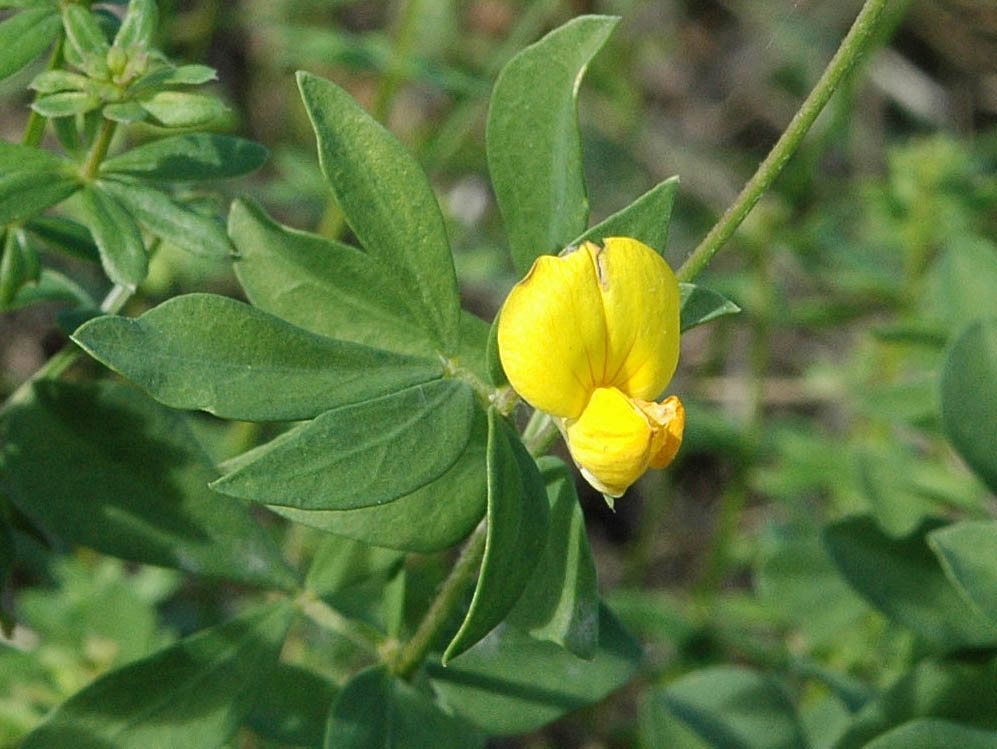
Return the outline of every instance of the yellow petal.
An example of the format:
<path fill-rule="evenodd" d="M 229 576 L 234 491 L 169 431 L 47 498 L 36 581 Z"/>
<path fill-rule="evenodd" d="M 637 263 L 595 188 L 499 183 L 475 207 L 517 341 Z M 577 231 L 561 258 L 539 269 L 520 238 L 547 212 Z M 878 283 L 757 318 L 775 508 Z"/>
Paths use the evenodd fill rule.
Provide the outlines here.
<path fill-rule="evenodd" d="M 605 372 L 606 334 L 601 295 L 591 252 L 577 250 L 559 257 L 542 255 L 534 263 L 528 274 L 511 291 L 501 311 L 498 329 L 498 344 L 502 365 L 513 388 L 534 407 L 560 417 L 575 418 L 581 414 L 593 390 L 600 384 Z"/>
<path fill-rule="evenodd" d="M 594 391 L 591 399 L 579 418 L 568 422 L 565 431 L 570 452 L 587 480 L 597 489 L 611 496 L 618 497 L 646 471 L 651 455 L 653 432 L 644 413 L 622 393 L 614 388 L 599 388 Z"/>
<path fill-rule="evenodd" d="M 658 397 L 668 384 L 675 370 L 679 355 L 679 309 L 680 303 L 678 283 L 670 267 L 653 249 L 633 238 L 606 238 L 602 251 L 593 244 L 605 315 L 607 335 L 606 373 L 600 385 L 617 388 L 633 398 L 650 400 Z"/>
<path fill-rule="evenodd" d="M 685 425 L 685 410 L 680 400 L 675 396 L 671 396 L 660 403 L 648 402 L 637 400 L 636 404 L 649 420 L 653 433 L 649 463 L 649 467 L 658 469 L 663 468 L 672 462 L 681 444 Z"/>

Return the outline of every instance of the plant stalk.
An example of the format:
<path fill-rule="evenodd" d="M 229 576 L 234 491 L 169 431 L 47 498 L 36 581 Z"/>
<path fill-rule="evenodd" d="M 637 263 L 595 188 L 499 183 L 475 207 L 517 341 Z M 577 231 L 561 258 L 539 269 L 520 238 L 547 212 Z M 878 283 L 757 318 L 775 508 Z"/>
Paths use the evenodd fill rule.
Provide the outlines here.
<path fill-rule="evenodd" d="M 345 616 L 328 605 L 324 601 L 307 591 L 294 600 L 300 611 L 317 624 L 325 629 L 335 632 L 350 641 L 369 654 L 378 656 L 385 641 L 383 636 L 377 630 L 358 621 Z"/>
<path fill-rule="evenodd" d="M 698 276 L 720 248 L 724 245 L 780 173 L 789 159 L 797 149 L 836 89 L 862 54 L 877 38 L 878 23 L 891 0 L 866 0 L 855 21 L 815 86 L 768 155 L 728 209 L 677 271 L 678 281 L 689 282 Z"/>
<path fill-rule="evenodd" d="M 410 678 L 424 660 L 434 640 L 448 620 L 483 559 L 487 534 L 487 519 L 483 519 L 474 531 L 449 575 L 443 583 L 413 636 L 401 648 L 396 658 L 389 665 L 393 674 L 406 679 Z"/>
<path fill-rule="evenodd" d="M 117 127 L 118 122 L 108 119 L 104 119 L 88 155 L 80 171 L 80 175 L 82 179 L 89 182 L 95 179 L 100 166 L 106 156 Z"/>

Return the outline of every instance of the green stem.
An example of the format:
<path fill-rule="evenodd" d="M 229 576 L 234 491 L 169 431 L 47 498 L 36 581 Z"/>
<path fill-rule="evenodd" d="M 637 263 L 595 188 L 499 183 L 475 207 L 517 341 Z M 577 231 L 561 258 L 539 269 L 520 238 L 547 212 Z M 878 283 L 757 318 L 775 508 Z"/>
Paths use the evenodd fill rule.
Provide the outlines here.
<path fill-rule="evenodd" d="M 300 611 L 321 627 L 334 632 L 349 640 L 363 650 L 372 655 L 379 656 L 385 643 L 385 639 L 382 634 L 375 629 L 353 619 L 348 618 L 328 605 L 308 590 L 299 596 L 295 601 Z"/>
<path fill-rule="evenodd" d="M 88 155 L 80 171 L 80 175 L 82 179 L 89 182 L 95 179 L 99 168 L 107 153 L 116 130 L 118 122 L 108 119 L 104 119 Z"/>
<path fill-rule="evenodd" d="M 688 282 L 697 277 L 716 253 L 727 241 L 782 170 L 789 159 L 796 150 L 837 87 L 861 55 L 877 37 L 877 24 L 890 0 L 866 0 L 855 21 L 819 80 L 776 144 L 729 208 L 677 271 L 678 280 Z"/>
<path fill-rule="evenodd" d="M 409 678 L 420 666 L 437 636 L 450 617 L 482 561 L 485 549 L 487 534 L 487 520 L 482 520 L 468 541 L 449 575 L 443 583 L 413 636 L 400 649 L 394 660 L 389 664 L 392 672 L 402 678 Z"/>
<path fill-rule="evenodd" d="M 19 386 L 14 391 L 0 406 L 0 417 L 6 414 L 11 408 L 27 399 L 34 383 L 42 379 L 54 379 L 60 376 L 81 357 L 83 351 L 74 345 L 67 345 L 54 355 L 32 375 Z M 115 285 L 105 298 L 100 307 L 101 311 L 107 314 L 114 314 L 122 308 L 133 292 L 127 287 L 120 285 Z"/>
<path fill-rule="evenodd" d="M 47 122 L 47 118 L 31 108 L 21 143 L 25 145 L 36 146 L 41 142 Z M 50 71 L 62 66 L 64 37 L 60 34 L 46 65 L 46 71 Z M 41 95 L 36 93 L 36 99 Z"/>

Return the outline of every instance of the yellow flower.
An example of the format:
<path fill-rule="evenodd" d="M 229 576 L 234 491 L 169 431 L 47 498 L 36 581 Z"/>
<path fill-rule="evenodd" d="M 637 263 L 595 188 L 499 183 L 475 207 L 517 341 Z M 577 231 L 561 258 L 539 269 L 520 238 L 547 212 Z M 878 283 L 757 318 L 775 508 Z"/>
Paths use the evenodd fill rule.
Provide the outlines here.
<path fill-rule="evenodd" d="M 524 279 L 513 288 L 502 309 L 497 333 L 501 362 L 513 388 L 531 405 L 555 417 L 574 459 L 589 482 L 607 495 L 618 497 L 650 467 L 662 468 L 672 460 L 682 439 L 685 411 L 676 396 L 654 403 L 672 378 L 679 355 L 679 288 L 672 270 L 658 254 L 634 238 L 607 238 L 604 249 L 590 241 L 559 256 L 539 256 Z"/>

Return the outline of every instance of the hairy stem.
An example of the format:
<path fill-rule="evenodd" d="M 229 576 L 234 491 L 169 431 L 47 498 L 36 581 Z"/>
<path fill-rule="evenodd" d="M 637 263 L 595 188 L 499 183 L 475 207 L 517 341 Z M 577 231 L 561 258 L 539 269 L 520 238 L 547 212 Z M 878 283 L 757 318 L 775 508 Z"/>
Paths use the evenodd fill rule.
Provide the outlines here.
<path fill-rule="evenodd" d="M 47 121 L 46 117 L 33 109 L 31 109 L 29 115 L 21 141 L 23 145 L 36 146 L 41 142 Z M 54 70 L 62 65 L 64 37 L 61 33 L 54 46 L 46 66 L 46 71 Z M 36 94 L 36 99 L 41 95 Z"/>
<path fill-rule="evenodd" d="M 418 668 L 424 659 L 436 637 L 446 623 L 472 579 L 483 558 L 487 533 L 487 520 L 482 520 L 466 544 L 452 570 L 440 588 L 413 636 L 400 649 L 395 659 L 389 665 L 393 673 L 403 678 L 409 678 Z"/>
<path fill-rule="evenodd" d="M 108 119 L 104 119 L 85 162 L 81 168 L 80 175 L 84 180 L 89 181 L 95 179 L 100 166 L 106 156 L 117 127 L 118 122 Z"/>
<path fill-rule="evenodd" d="M 866 0 L 855 21 L 815 86 L 773 148 L 732 204 L 677 271 L 679 281 L 688 282 L 697 277 L 716 253 L 727 241 L 780 173 L 791 156 L 795 152 L 836 89 L 860 56 L 879 37 L 876 33 L 885 8 L 889 5 L 890 0 Z"/>

